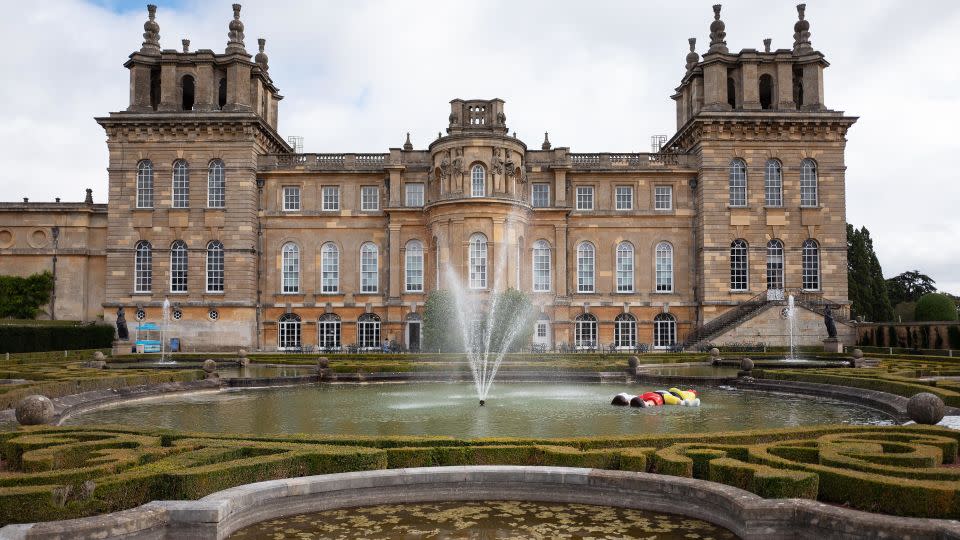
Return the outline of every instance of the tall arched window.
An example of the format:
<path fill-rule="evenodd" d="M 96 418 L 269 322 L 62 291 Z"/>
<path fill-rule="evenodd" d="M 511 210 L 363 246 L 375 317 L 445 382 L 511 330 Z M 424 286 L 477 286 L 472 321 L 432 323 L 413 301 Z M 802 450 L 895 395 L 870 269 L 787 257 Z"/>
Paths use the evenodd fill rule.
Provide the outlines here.
<path fill-rule="evenodd" d="M 423 244 L 418 240 L 410 240 L 406 246 L 405 269 L 405 286 L 407 292 L 423 292 L 424 288 L 424 253 Z"/>
<path fill-rule="evenodd" d="M 589 313 L 584 313 L 577 316 L 575 320 L 575 348 L 595 348 L 597 345 L 597 320 L 595 316 Z"/>
<path fill-rule="evenodd" d="M 729 205 L 735 207 L 742 207 L 747 205 L 747 171 L 745 162 L 740 159 L 735 159 L 730 163 L 729 174 Z"/>
<path fill-rule="evenodd" d="M 298 350 L 302 347 L 301 334 L 301 317 L 292 313 L 286 313 L 279 318 L 278 323 L 278 350 Z"/>
<path fill-rule="evenodd" d="M 206 270 L 206 291 L 210 293 L 224 292 L 225 272 L 224 245 L 219 241 L 215 240 L 208 243 L 207 247 Z"/>
<path fill-rule="evenodd" d="M 210 162 L 208 169 L 208 208 L 225 208 L 225 169 L 223 161 L 216 159 Z"/>
<path fill-rule="evenodd" d="M 762 110 L 763 109 L 769 109 L 773 108 L 774 92 L 774 85 L 772 76 L 768 74 L 764 74 L 759 77 L 759 97 Z"/>
<path fill-rule="evenodd" d="M 471 187 L 472 185 L 471 193 L 472 197 L 481 197 L 485 196 L 485 168 L 481 165 L 477 164 L 472 167 L 471 174 Z"/>
<path fill-rule="evenodd" d="M 153 208 L 153 188 L 154 184 L 153 179 L 153 171 L 152 162 L 148 160 L 141 160 L 137 166 L 137 181 L 136 204 L 136 208 Z"/>
<path fill-rule="evenodd" d="M 635 348 L 637 341 L 637 326 L 635 317 L 627 313 L 621 313 L 615 318 L 614 335 L 614 345 L 618 348 L 627 348 L 631 349 Z"/>
<path fill-rule="evenodd" d="M 584 293 L 591 293 L 595 291 L 595 250 L 593 245 L 588 242 L 581 242 L 577 247 L 577 292 Z"/>
<path fill-rule="evenodd" d="M 152 247 L 150 242 L 145 241 L 139 241 L 135 247 L 135 293 L 149 293 L 152 289 Z"/>
<path fill-rule="evenodd" d="M 816 162 L 811 159 L 804 159 L 801 163 L 800 192 L 801 194 L 801 206 L 806 207 L 814 207 L 818 206 L 818 181 L 817 166 Z"/>
<path fill-rule="evenodd" d="M 469 288 L 474 289 L 485 289 L 487 286 L 487 237 L 481 233 L 475 233 L 470 237 L 469 244 Z"/>
<path fill-rule="evenodd" d="M 339 290 L 339 248 L 332 242 L 326 242 L 321 249 L 321 293 L 337 293 Z"/>
<path fill-rule="evenodd" d="M 374 244 L 369 242 L 362 244 L 360 252 L 361 288 L 361 293 L 377 293 L 379 288 L 378 261 L 378 247 Z"/>
<path fill-rule="evenodd" d="M 781 164 L 778 160 L 772 159 L 767 161 L 765 168 L 765 202 L 766 206 L 775 207 L 779 207 L 783 205 L 782 192 L 782 168 Z"/>
<path fill-rule="evenodd" d="M 768 241 L 767 248 L 766 275 L 768 290 L 784 290 L 784 253 L 782 241 L 776 239 Z"/>
<path fill-rule="evenodd" d="M 299 293 L 300 277 L 300 257 L 299 248 L 295 243 L 289 242 L 282 246 L 282 293 Z"/>
<path fill-rule="evenodd" d="M 673 248 L 671 244 L 667 242 L 661 242 L 656 246 L 655 253 L 655 288 L 656 292 L 673 292 Z"/>
<path fill-rule="evenodd" d="M 730 287 L 731 291 L 744 291 L 748 290 L 748 245 L 746 241 L 741 239 L 737 239 L 731 243 L 730 256 Z"/>
<path fill-rule="evenodd" d="M 187 111 L 193 110 L 195 99 L 195 89 L 194 78 L 189 75 L 185 75 L 181 80 L 181 88 L 182 110 Z"/>
<path fill-rule="evenodd" d="M 372 313 L 365 313 L 359 317 L 357 324 L 357 344 L 362 349 L 371 349 L 380 348 L 381 323 L 380 317 Z"/>
<path fill-rule="evenodd" d="M 676 320 L 671 314 L 665 313 L 660 313 L 654 317 L 654 348 L 661 349 L 670 348 L 676 344 L 677 335 Z"/>
<path fill-rule="evenodd" d="M 341 350 L 341 318 L 337 315 L 333 313 L 326 313 L 319 318 L 318 325 L 318 345 L 322 351 Z"/>
<path fill-rule="evenodd" d="M 177 240 L 171 245 L 170 258 L 170 291 L 173 293 L 184 292 L 188 292 L 188 251 L 186 243 L 181 240 Z"/>
<path fill-rule="evenodd" d="M 616 270 L 617 292 L 634 292 L 634 250 L 632 245 L 627 242 L 622 242 L 617 246 L 616 253 Z"/>
<path fill-rule="evenodd" d="M 533 255 L 532 259 L 533 267 L 533 292 L 546 292 L 551 290 L 551 254 L 549 244 L 544 240 L 537 240 L 533 246 Z"/>
<path fill-rule="evenodd" d="M 802 250 L 802 288 L 805 290 L 820 290 L 819 246 L 816 240 L 808 239 L 803 243 Z"/>
<path fill-rule="evenodd" d="M 173 163 L 172 184 L 172 208 L 187 208 L 189 205 L 189 166 L 185 160 L 179 159 Z"/>

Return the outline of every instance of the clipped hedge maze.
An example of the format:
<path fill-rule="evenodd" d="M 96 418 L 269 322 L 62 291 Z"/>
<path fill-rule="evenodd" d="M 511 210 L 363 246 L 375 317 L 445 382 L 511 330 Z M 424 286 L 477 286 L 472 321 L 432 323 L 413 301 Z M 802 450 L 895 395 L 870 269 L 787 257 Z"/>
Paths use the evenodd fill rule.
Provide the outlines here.
<path fill-rule="evenodd" d="M 558 439 L 493 439 L 467 440 L 415 437 L 341 437 L 307 436 L 245 437 L 110 428 L 39 428 L 0 433 L 0 524 L 73 518 L 134 507 L 152 500 L 193 499 L 236 485 L 272 479 L 341 472 L 403 467 L 496 464 L 573 466 L 640 471 L 699 478 L 738 487 L 768 498 L 809 498 L 893 515 L 960 518 L 960 469 L 950 466 L 957 462 L 960 433 L 936 426 L 835 426 L 693 435 L 680 434 L 610 438 Z"/>

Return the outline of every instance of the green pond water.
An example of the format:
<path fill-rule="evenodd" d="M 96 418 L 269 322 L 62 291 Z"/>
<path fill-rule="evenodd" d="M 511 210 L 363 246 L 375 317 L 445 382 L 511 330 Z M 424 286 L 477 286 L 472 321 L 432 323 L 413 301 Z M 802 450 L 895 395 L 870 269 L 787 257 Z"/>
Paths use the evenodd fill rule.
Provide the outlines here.
<path fill-rule="evenodd" d="M 888 415 L 865 407 L 811 397 L 707 387 L 699 388 L 702 407 L 668 406 L 644 409 L 614 406 L 609 403 L 617 392 L 641 393 L 654 388 L 628 384 L 525 383 L 495 383 L 484 407 L 479 407 L 472 383 L 406 383 L 398 384 L 343 384 L 225 390 L 149 399 L 96 410 L 69 418 L 66 425 L 115 424 L 210 432 L 263 434 L 276 433 L 305 433 L 359 435 L 444 435 L 463 438 L 494 437 L 559 437 L 681 432 L 700 432 L 785 427 L 829 423 L 878 424 L 892 422 Z"/>
<path fill-rule="evenodd" d="M 718 366 L 717 367 L 707 364 L 703 365 L 685 365 L 673 366 L 669 365 L 652 367 L 642 369 L 645 371 L 655 375 L 680 376 L 711 377 L 736 377 L 740 370 L 736 367 Z"/>
<path fill-rule="evenodd" d="M 289 516 L 252 525 L 231 535 L 230 540 L 295 540 L 364 538 L 371 540 L 398 540 L 468 538 L 473 539 L 614 539 L 675 540 L 726 540 L 739 538 L 730 531 L 701 520 L 654 512 L 579 504 L 560 504 L 510 501 L 488 501 L 484 502 L 454 502 L 371 506 Z"/>

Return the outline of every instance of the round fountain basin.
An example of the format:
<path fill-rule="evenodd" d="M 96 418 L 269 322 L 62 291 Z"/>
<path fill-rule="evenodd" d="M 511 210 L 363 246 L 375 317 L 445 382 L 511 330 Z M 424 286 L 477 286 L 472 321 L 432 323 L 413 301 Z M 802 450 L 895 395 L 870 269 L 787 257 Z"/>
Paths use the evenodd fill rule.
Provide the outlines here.
<path fill-rule="evenodd" d="M 63 423 L 70 425 L 117 424 L 209 432 L 262 434 L 279 433 L 316 433 L 336 435 L 439 435 L 463 438 L 494 437 L 534 437 L 538 438 L 627 435 L 676 432 L 706 432 L 835 423 L 875 424 L 892 423 L 891 417 L 879 411 L 847 403 L 811 397 L 711 387 L 700 387 L 701 407 L 668 406 L 643 409 L 611 406 L 609 401 L 618 391 L 636 395 L 655 388 L 638 385 L 525 383 L 496 383 L 483 406 L 479 408 L 472 383 L 406 383 L 402 384 L 337 384 L 278 388 L 236 389 L 163 397 L 117 405 L 72 416 Z"/>

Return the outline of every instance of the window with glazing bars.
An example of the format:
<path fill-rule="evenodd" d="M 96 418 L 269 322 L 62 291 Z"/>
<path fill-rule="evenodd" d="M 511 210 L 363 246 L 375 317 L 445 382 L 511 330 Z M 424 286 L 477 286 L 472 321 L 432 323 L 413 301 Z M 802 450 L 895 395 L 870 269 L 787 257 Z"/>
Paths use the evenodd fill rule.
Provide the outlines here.
<path fill-rule="evenodd" d="M 339 198 L 339 186 L 324 186 L 322 192 L 322 211 L 336 211 L 340 209 Z"/>
<path fill-rule="evenodd" d="M 661 349 L 672 347 L 676 342 L 676 322 L 672 315 L 661 313 L 654 317 L 654 348 Z"/>
<path fill-rule="evenodd" d="M 137 208 L 153 208 L 153 169 L 152 164 L 149 160 L 145 160 L 138 163 L 137 170 L 137 181 L 136 204 Z"/>
<path fill-rule="evenodd" d="M 152 247 L 150 243 L 145 241 L 139 241 L 135 247 L 135 293 L 147 293 L 152 291 Z"/>
<path fill-rule="evenodd" d="M 321 251 L 321 293 L 335 293 L 339 291 L 339 250 L 337 246 L 331 242 L 323 244 Z"/>
<path fill-rule="evenodd" d="M 594 192 L 592 186 L 580 186 L 576 188 L 576 198 L 577 210 L 593 210 L 594 206 L 594 202 L 593 198 Z"/>
<path fill-rule="evenodd" d="M 615 322 L 614 331 L 615 329 L 614 342 L 616 348 L 635 348 L 637 340 L 636 337 L 637 329 L 636 320 L 632 315 L 625 313 L 621 313 L 615 318 Z"/>
<path fill-rule="evenodd" d="M 225 208 L 225 170 L 224 163 L 218 159 L 210 162 L 208 170 L 208 208 Z"/>
<path fill-rule="evenodd" d="M 801 194 L 801 206 L 806 207 L 814 207 L 818 206 L 818 180 L 817 165 L 812 159 L 804 159 L 801 163 L 800 194 Z"/>
<path fill-rule="evenodd" d="M 673 252 L 672 245 L 665 242 L 661 242 L 656 246 L 655 255 L 655 266 L 656 282 L 655 286 L 656 292 L 673 292 Z"/>
<path fill-rule="evenodd" d="M 655 210 L 672 210 L 672 186 L 655 186 Z"/>
<path fill-rule="evenodd" d="M 171 247 L 170 262 L 170 291 L 174 293 L 183 292 L 187 292 L 188 288 L 188 251 L 186 243 L 181 240 L 176 240 Z"/>
<path fill-rule="evenodd" d="M 735 159 L 730 163 L 729 176 L 729 205 L 735 207 L 743 207 L 747 205 L 747 172 L 746 165 L 741 159 Z"/>
<path fill-rule="evenodd" d="M 424 288 L 423 282 L 424 274 L 424 252 L 422 243 L 418 241 L 414 240 L 407 243 L 405 262 L 405 283 L 407 292 L 422 292 Z"/>
<path fill-rule="evenodd" d="M 536 292 L 546 292 L 550 290 L 551 283 L 551 256 L 549 244 L 543 240 L 538 240 L 533 247 L 533 290 Z"/>
<path fill-rule="evenodd" d="M 379 190 L 377 186 L 362 186 L 361 191 L 361 210 L 366 211 L 375 211 L 379 209 Z"/>
<path fill-rule="evenodd" d="M 330 349 L 337 350 L 341 348 L 341 320 L 334 314 L 329 313 L 322 316 L 318 323 L 318 331 L 319 333 L 318 346 L 323 349 Z"/>
<path fill-rule="evenodd" d="M 420 183 L 409 183 L 405 185 L 406 195 L 406 207 L 422 207 L 424 204 L 424 184 Z"/>
<path fill-rule="evenodd" d="M 207 292 L 224 292 L 224 267 L 225 263 L 224 254 L 224 247 L 222 243 L 218 241 L 211 241 L 207 247 L 206 276 L 206 288 Z"/>
<path fill-rule="evenodd" d="M 361 248 L 361 256 L 360 260 L 361 272 L 361 293 L 377 293 L 379 280 L 378 271 L 378 250 L 377 246 L 371 243 L 366 243 Z"/>
<path fill-rule="evenodd" d="M 740 238 L 731 243 L 730 256 L 730 287 L 732 291 L 746 291 L 748 288 L 748 246 L 746 242 Z"/>
<path fill-rule="evenodd" d="M 532 191 L 531 202 L 533 207 L 539 208 L 550 207 L 550 185 L 546 183 L 534 183 L 532 186 Z"/>
<path fill-rule="evenodd" d="M 478 164 L 473 166 L 471 174 L 471 180 L 472 189 L 471 193 L 472 197 L 485 197 L 485 171 L 484 167 Z"/>
<path fill-rule="evenodd" d="M 470 238 L 469 245 L 469 287 L 472 289 L 485 289 L 487 286 L 487 239 L 483 234 L 477 233 Z"/>
<path fill-rule="evenodd" d="M 577 291 L 583 293 L 590 293 L 594 292 L 595 280 L 595 253 L 593 245 L 584 241 L 577 247 L 577 268 L 578 286 Z"/>
<path fill-rule="evenodd" d="M 286 243 L 282 249 L 282 293 L 299 293 L 299 288 L 300 262 L 298 245 L 291 243 Z"/>
<path fill-rule="evenodd" d="M 583 314 L 578 316 L 575 322 L 575 347 L 580 348 L 591 348 L 597 346 L 597 319 L 591 314 Z"/>
<path fill-rule="evenodd" d="M 633 246 L 627 242 L 623 242 L 617 246 L 616 255 L 616 268 L 617 292 L 633 292 L 634 288 L 634 253 Z"/>
<path fill-rule="evenodd" d="M 777 160 L 768 160 L 765 167 L 765 205 L 772 207 L 779 207 L 783 205 L 782 192 L 782 170 L 781 163 Z"/>
<path fill-rule="evenodd" d="M 283 189 L 283 211 L 299 211 L 301 208 L 300 187 L 296 186 L 285 186 Z"/>
<path fill-rule="evenodd" d="M 368 313 L 361 316 L 357 323 L 358 337 L 357 341 L 360 348 L 365 349 L 373 349 L 381 347 L 380 338 L 380 318 L 373 314 Z"/>
<path fill-rule="evenodd" d="M 766 275 L 767 279 L 767 289 L 780 290 L 784 289 L 784 254 L 783 245 L 780 240 L 775 239 L 768 242 L 767 247 Z"/>
<path fill-rule="evenodd" d="M 187 162 L 183 160 L 176 160 L 173 165 L 172 182 L 172 208 L 187 208 L 189 205 L 189 168 Z"/>
<path fill-rule="evenodd" d="M 812 239 L 808 239 L 803 243 L 802 250 L 802 288 L 805 290 L 820 290 L 819 254 L 819 247 L 817 242 Z"/>

